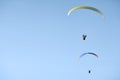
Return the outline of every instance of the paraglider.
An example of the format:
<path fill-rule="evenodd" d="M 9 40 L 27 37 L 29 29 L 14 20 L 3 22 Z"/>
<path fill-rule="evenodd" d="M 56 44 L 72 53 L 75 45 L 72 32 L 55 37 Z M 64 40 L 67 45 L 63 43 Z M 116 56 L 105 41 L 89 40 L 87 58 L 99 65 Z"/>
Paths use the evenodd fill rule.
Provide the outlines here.
<path fill-rule="evenodd" d="M 86 52 L 88 53 L 84 53 L 80 55 L 80 58 L 88 54 L 90 54 L 96 57 L 98 57 L 98 55 L 92 52 Z"/>
<path fill-rule="evenodd" d="M 94 7 L 88 6 L 77 6 L 72 8 L 68 11 L 67 15 L 69 16 L 72 12 L 73 12 L 77 10 L 81 10 L 84 9 L 93 11 L 99 14 L 104 18 L 105 17 L 103 13 L 98 9 Z M 87 52 L 85 53 L 84 53 L 79 56 L 79 59 L 86 55 L 92 55 L 97 58 L 98 58 L 98 55 L 95 53 L 91 52 Z M 87 35 L 83 34 L 82 37 L 83 40 L 86 40 Z M 88 74 L 91 75 L 91 71 L 92 70 L 88 69 Z"/>
<path fill-rule="evenodd" d="M 104 17 L 104 15 L 99 9 L 89 6 L 78 6 L 76 7 L 75 7 L 69 10 L 68 12 L 68 16 L 74 11 L 80 9 L 88 9 L 94 11 L 98 13 L 102 16 Z"/>
<path fill-rule="evenodd" d="M 91 70 L 89 70 L 88 72 L 90 75 L 91 71 Z"/>
<path fill-rule="evenodd" d="M 87 35 L 83 35 L 85 34 L 82 35 L 84 41 L 86 39 Z"/>

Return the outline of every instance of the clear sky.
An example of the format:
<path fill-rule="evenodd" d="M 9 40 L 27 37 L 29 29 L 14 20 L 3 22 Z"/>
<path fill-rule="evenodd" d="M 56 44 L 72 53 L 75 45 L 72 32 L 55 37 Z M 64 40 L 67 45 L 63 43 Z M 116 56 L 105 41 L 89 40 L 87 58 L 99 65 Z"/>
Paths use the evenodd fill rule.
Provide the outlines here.
<path fill-rule="evenodd" d="M 120 80 L 120 51 L 119 53 L 120 47 L 120 0 L 0 0 L 0 80 Z M 81 5 L 85 5 L 95 7 L 102 11 L 105 15 L 105 19 L 100 16 L 100 15 L 93 11 L 87 10 L 79 10 L 74 12 L 69 16 L 67 16 L 67 11 L 76 6 L 80 6 Z M 83 52 L 93 52 L 99 55 L 98 60 L 96 57 L 88 55 L 84 56 L 81 60 L 79 57 Z M 82 39 L 82 34 L 87 34 L 87 38 L 84 42 Z M 91 70 L 91 74 L 88 74 L 88 70 Z"/>

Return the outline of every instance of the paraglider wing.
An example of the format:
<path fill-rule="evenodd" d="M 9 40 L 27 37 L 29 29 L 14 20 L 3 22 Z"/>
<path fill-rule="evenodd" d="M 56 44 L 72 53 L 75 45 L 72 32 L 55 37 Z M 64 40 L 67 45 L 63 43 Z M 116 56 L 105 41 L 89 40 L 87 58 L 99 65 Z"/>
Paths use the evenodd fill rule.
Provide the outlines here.
<path fill-rule="evenodd" d="M 104 17 L 104 15 L 101 11 L 96 8 L 88 6 L 78 6 L 76 7 L 75 7 L 69 10 L 68 12 L 68 16 L 74 11 L 80 9 L 87 9 L 92 10 L 98 13 Z"/>
<path fill-rule="evenodd" d="M 81 56 L 80 54 L 80 58 L 84 56 L 85 55 L 90 54 L 96 56 L 94 57 L 98 57 L 98 55 L 94 53 L 90 52 L 86 52 L 88 53 L 83 53 Z"/>

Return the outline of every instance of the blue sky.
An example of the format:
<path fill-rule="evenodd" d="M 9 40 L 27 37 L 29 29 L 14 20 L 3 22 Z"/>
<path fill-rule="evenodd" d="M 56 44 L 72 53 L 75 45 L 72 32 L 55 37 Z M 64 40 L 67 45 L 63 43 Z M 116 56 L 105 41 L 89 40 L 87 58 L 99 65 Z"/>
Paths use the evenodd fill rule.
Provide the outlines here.
<path fill-rule="evenodd" d="M 0 0 L 0 80 L 89 80 L 87 79 L 96 80 L 120 80 L 120 75 L 119 77 L 120 69 L 120 57 L 119 59 L 120 53 L 119 54 L 120 47 L 120 36 L 119 38 L 120 30 L 120 11 L 119 7 L 120 1 L 118 0 L 79 0 L 58 0 L 60 1 L 52 0 Z M 68 17 L 67 14 L 68 10 L 74 7 L 81 5 L 86 5 L 98 8 L 105 14 L 105 20 L 98 14 L 92 11 L 88 10 L 79 10 L 74 12 Z M 83 58 L 79 60 L 79 56 L 85 52 L 94 52 L 100 56 L 97 60 L 94 56 L 87 55 Z M 82 39 L 82 34 L 87 34 L 87 38 L 84 42 Z M 92 71 L 90 75 L 88 73 L 89 68 Z"/>

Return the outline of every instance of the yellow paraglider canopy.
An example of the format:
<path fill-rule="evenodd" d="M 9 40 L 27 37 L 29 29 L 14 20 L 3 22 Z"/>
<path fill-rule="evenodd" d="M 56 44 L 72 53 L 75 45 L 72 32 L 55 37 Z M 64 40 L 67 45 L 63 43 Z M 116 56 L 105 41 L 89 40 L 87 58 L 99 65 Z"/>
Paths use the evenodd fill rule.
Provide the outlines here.
<path fill-rule="evenodd" d="M 88 9 L 94 11 L 98 13 L 102 16 L 104 17 L 104 15 L 99 9 L 89 6 L 78 6 L 76 7 L 75 7 L 69 10 L 68 12 L 68 16 L 74 11 L 80 9 Z"/>

